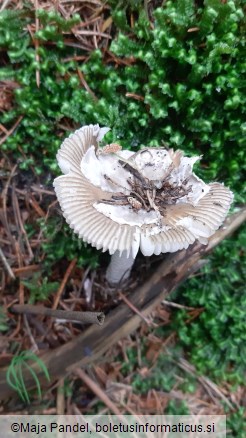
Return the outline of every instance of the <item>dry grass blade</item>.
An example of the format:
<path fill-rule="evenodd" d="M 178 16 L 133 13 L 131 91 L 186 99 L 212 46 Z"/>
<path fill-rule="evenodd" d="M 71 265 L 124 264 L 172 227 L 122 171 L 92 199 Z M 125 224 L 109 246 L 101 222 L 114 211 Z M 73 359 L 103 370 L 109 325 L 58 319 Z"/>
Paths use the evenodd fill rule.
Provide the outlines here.
<path fill-rule="evenodd" d="M 59 415 L 64 415 L 65 413 L 65 404 L 64 385 L 64 379 L 60 379 L 58 383 L 57 389 L 56 406 L 56 414 Z"/>
<path fill-rule="evenodd" d="M 94 31 L 81 30 L 77 30 L 76 33 L 78 35 L 84 35 L 88 36 L 89 35 L 94 36 L 98 36 L 110 39 L 111 39 L 113 38 L 109 35 L 102 32 Z"/>
<path fill-rule="evenodd" d="M 5 256 L 4 255 L 3 251 L 2 251 L 0 247 L 0 257 L 10 277 L 14 280 L 16 278 L 13 271 L 12 270 Z"/>
<path fill-rule="evenodd" d="M 233 409 L 233 406 L 228 399 L 222 392 L 218 386 L 213 382 L 211 380 L 204 376 L 199 376 L 197 377 L 200 382 L 207 390 L 210 389 L 214 392 L 216 396 L 223 400 L 227 406 L 231 409 Z M 196 376 L 196 372 L 195 367 L 188 362 L 184 359 L 182 358 L 177 363 L 177 365 L 189 373 Z"/>
<path fill-rule="evenodd" d="M 32 185 L 31 188 L 34 192 L 46 194 L 52 196 L 56 196 L 54 191 L 49 191 L 51 190 L 44 189 L 35 185 Z M 66 128 L 67 130 L 67 127 Z"/>
<path fill-rule="evenodd" d="M 3 208 L 2 221 L 6 232 L 11 243 L 15 251 L 15 243 L 10 230 L 9 223 L 7 215 L 7 197 L 10 184 L 11 180 L 15 174 L 17 167 L 17 163 L 12 169 L 9 176 L 4 188 L 1 196 L 3 203 Z"/>
<path fill-rule="evenodd" d="M 30 265 L 26 266 L 17 268 L 13 268 L 13 272 L 15 276 L 19 277 L 23 277 L 24 276 L 29 275 L 34 272 L 37 272 L 40 268 L 40 266 L 38 265 Z"/>
<path fill-rule="evenodd" d="M 19 117 L 15 123 L 10 130 L 8 130 L 7 134 L 2 138 L 0 140 L 0 146 L 5 142 L 10 135 L 12 135 L 15 130 L 18 126 L 22 120 L 24 116 L 19 116 Z"/>
<path fill-rule="evenodd" d="M 1 5 L 0 11 L 3 11 L 6 7 L 7 9 L 8 4 L 13 0 L 4 0 L 2 6 Z"/>
<path fill-rule="evenodd" d="M 119 292 L 119 296 L 133 312 L 137 314 L 148 326 L 150 325 L 150 321 L 132 304 L 126 297 L 122 292 Z"/>
<path fill-rule="evenodd" d="M 23 318 L 24 324 L 28 335 L 32 345 L 32 347 L 31 351 L 35 353 L 39 351 L 39 349 L 32 334 L 26 315 L 24 315 Z"/>
<path fill-rule="evenodd" d="M 45 217 L 46 215 L 46 214 L 36 201 L 34 197 L 31 195 L 29 199 L 29 202 L 33 207 L 37 213 L 40 217 Z"/>
<path fill-rule="evenodd" d="M 37 11 L 39 8 L 39 4 L 38 0 L 34 0 L 35 10 L 35 32 L 38 32 L 39 28 L 39 20 L 37 16 Z M 38 54 L 39 46 L 39 42 L 36 38 L 34 42 L 35 48 L 35 59 L 38 65 L 39 65 L 40 59 L 39 52 Z M 37 66 L 36 71 L 36 82 L 38 89 L 40 86 L 40 70 Z"/>
<path fill-rule="evenodd" d="M 78 68 L 77 71 L 81 84 L 83 85 L 86 90 L 92 97 L 96 102 L 98 100 L 96 96 L 87 83 L 83 75 L 82 71 Z"/>
<path fill-rule="evenodd" d="M 108 408 L 116 415 L 121 415 L 121 413 L 117 407 L 110 399 L 107 395 L 85 372 L 85 371 L 79 368 L 74 369 L 74 374 L 75 374 L 90 388 L 99 399 L 103 401 Z"/>
<path fill-rule="evenodd" d="M 126 97 L 132 98 L 139 101 L 144 101 L 144 97 L 140 95 L 136 95 L 138 94 L 128 92 L 128 93 L 125 94 Z"/>
<path fill-rule="evenodd" d="M 12 198 L 14 211 L 16 215 L 16 222 L 17 228 L 18 226 L 20 230 L 20 234 L 23 234 L 27 249 L 28 250 L 29 258 L 31 261 L 34 257 L 34 255 L 32 249 L 30 245 L 26 231 L 23 225 L 20 209 L 17 196 L 16 197 L 15 186 L 13 186 L 12 189 Z"/>

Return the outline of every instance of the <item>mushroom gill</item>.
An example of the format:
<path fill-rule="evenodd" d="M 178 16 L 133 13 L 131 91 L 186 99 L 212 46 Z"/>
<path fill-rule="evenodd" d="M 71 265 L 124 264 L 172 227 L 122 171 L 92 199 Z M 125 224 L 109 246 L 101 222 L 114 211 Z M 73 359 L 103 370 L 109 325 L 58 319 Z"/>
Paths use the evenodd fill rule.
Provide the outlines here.
<path fill-rule="evenodd" d="M 63 142 L 57 156 L 59 167 L 64 174 L 54 180 L 54 186 L 62 210 L 68 224 L 83 240 L 104 251 L 108 250 L 113 255 L 111 264 L 107 271 L 106 277 L 110 283 L 115 284 L 124 276 L 128 276 L 132 264 L 139 249 L 146 256 L 185 249 L 197 239 L 204 244 L 223 222 L 233 199 L 233 193 L 226 187 L 218 182 L 206 184 L 193 173 L 193 165 L 201 157 L 185 157 L 180 150 L 161 148 L 145 148 L 138 151 L 122 150 L 120 145 L 112 144 L 100 149 L 99 142 L 110 128 L 101 128 L 97 125 L 88 125 L 78 130 Z"/>

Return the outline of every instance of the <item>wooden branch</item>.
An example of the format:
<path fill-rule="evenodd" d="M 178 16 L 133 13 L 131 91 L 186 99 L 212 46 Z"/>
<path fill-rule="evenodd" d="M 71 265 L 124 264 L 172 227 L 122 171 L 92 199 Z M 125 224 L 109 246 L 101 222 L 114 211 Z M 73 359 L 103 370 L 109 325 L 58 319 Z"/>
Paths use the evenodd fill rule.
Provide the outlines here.
<path fill-rule="evenodd" d="M 42 306 L 38 306 L 27 304 L 15 304 L 9 309 L 12 313 L 25 314 L 42 315 L 51 317 L 59 319 L 62 319 L 74 322 L 79 322 L 83 324 L 95 324 L 102 325 L 104 321 L 105 316 L 103 312 L 88 312 L 90 311 L 85 312 L 56 309 L 52 309 Z"/>
<path fill-rule="evenodd" d="M 136 330 L 142 321 L 141 317 L 128 307 L 125 303 L 121 303 L 118 307 L 113 310 L 107 315 L 103 326 L 92 326 L 75 339 L 56 349 L 48 352 L 41 356 L 41 358 L 48 369 L 52 380 L 63 377 L 68 373 L 75 370 L 80 367 L 93 363 L 103 355 L 112 345 L 131 333 Z M 211 237 L 207 246 L 196 243 L 191 246 L 186 250 L 179 251 L 176 253 L 166 255 L 164 260 L 145 283 L 137 288 L 128 298 L 132 305 L 140 311 L 142 315 L 146 316 L 151 313 L 156 306 L 169 294 L 175 289 L 192 273 L 199 269 L 202 263 L 201 259 L 206 255 L 225 238 L 232 234 L 246 219 L 246 205 L 236 213 L 227 218 L 223 226 Z M 14 393 L 8 385 L 6 381 L 6 368 L 0 369 L 0 398 L 5 399 Z M 31 388 L 34 382 L 30 374 L 23 371 L 24 380 L 27 388 Z M 34 363 L 33 368 L 41 382 L 45 387 L 45 382 L 43 378 L 42 373 Z"/>

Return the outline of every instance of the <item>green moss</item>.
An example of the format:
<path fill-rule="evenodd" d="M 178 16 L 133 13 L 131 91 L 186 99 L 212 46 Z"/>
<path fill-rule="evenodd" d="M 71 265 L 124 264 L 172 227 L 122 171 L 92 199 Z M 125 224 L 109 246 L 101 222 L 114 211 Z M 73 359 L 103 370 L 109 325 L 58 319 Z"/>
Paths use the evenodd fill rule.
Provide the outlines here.
<path fill-rule="evenodd" d="M 180 288 L 175 293 L 179 302 L 186 305 L 203 309 L 199 317 L 189 323 L 190 316 L 186 310 L 178 310 L 173 313 L 172 327 L 178 333 L 179 344 L 189 352 L 189 357 L 199 373 L 208 375 L 219 381 L 227 380 L 235 384 L 244 383 L 246 362 L 246 344 L 245 323 L 246 301 L 244 290 L 246 276 L 244 251 L 246 238 L 246 227 L 237 236 L 229 239 L 216 248 L 210 259 L 210 263 L 196 276 L 190 279 Z"/>
<path fill-rule="evenodd" d="M 12 64 L 11 76 L 21 85 L 15 92 L 15 108 L 3 115 L 2 123 L 10 126 L 19 114 L 25 114 L 15 136 L 9 137 L 3 148 L 17 153 L 19 144 L 25 153 L 29 154 L 45 169 L 50 168 L 54 173 L 58 170 L 54 164 L 55 154 L 62 140 L 59 125 L 67 118 L 74 127 L 89 123 L 97 123 L 112 127 L 111 139 L 119 141 L 126 147 L 137 148 L 142 145 L 155 145 L 165 143 L 170 146 L 183 148 L 187 153 L 204 153 L 200 175 L 207 181 L 217 179 L 229 184 L 236 194 L 236 200 L 242 200 L 241 187 L 242 173 L 245 161 L 245 83 L 242 79 L 246 67 L 244 54 L 245 38 L 244 34 L 245 24 L 241 1 L 229 2 L 207 1 L 201 9 L 195 2 L 183 1 L 167 2 L 164 7 L 153 10 L 154 27 L 150 23 L 145 11 L 136 4 L 127 1 L 123 9 L 113 2 L 112 16 L 118 26 L 116 17 L 120 13 L 128 24 L 130 7 L 135 15 L 135 26 L 126 35 L 124 26 L 111 45 L 111 51 L 121 58 L 132 57 L 132 64 L 115 67 L 113 63 L 105 65 L 103 53 L 97 49 L 84 64 L 74 61 L 62 62 L 63 58 L 79 54 L 81 50 L 66 46 L 62 32 L 71 29 L 78 21 L 77 15 L 66 21 L 56 12 L 37 11 L 42 25 L 36 36 L 40 44 L 38 51 L 40 61 L 37 62 L 30 35 L 24 28 L 31 18 L 30 12 L 21 14 L 14 11 L 3 11 L 0 22 L 0 45 L 7 53 Z M 82 71 L 97 100 L 80 85 L 77 69 Z M 6 16 L 10 15 L 12 25 L 6 33 Z M 41 83 L 39 89 L 36 84 L 36 68 L 40 73 Z M 128 92 L 139 96 L 144 100 L 136 100 L 126 96 Z M 46 41 L 52 41 L 54 45 L 46 45 Z"/>
<path fill-rule="evenodd" d="M 245 409 L 242 407 L 236 411 L 227 416 L 227 431 L 228 431 L 226 436 L 229 438 L 244 438 L 245 436 Z"/>

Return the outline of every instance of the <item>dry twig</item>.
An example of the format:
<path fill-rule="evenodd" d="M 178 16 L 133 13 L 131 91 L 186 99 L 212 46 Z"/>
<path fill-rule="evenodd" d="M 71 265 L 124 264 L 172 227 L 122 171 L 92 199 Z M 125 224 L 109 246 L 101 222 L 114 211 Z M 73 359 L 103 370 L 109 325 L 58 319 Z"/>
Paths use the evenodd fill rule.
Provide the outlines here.
<path fill-rule="evenodd" d="M 103 325 L 105 316 L 102 312 L 87 312 L 75 311 L 56 309 L 52 309 L 45 307 L 41 306 L 37 306 L 26 304 L 16 304 L 11 307 L 10 311 L 13 313 L 24 314 L 40 315 L 52 317 L 54 318 L 67 320 L 73 322 L 79 322 L 85 324 L 92 324 Z"/>
<path fill-rule="evenodd" d="M 62 294 L 66 284 L 77 262 L 77 259 L 73 259 L 68 267 L 61 284 L 55 297 L 52 309 L 56 309 L 58 305 Z"/>
<path fill-rule="evenodd" d="M 3 251 L 2 251 L 0 247 L 0 257 L 9 275 L 12 279 L 15 279 L 16 278 L 13 271 L 10 266 L 5 256 L 4 255 Z"/>

